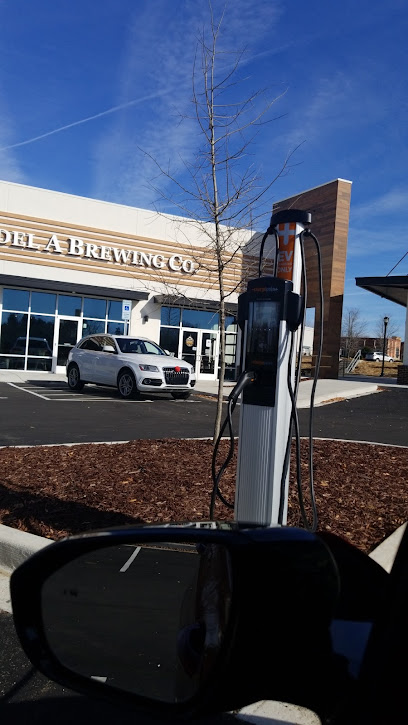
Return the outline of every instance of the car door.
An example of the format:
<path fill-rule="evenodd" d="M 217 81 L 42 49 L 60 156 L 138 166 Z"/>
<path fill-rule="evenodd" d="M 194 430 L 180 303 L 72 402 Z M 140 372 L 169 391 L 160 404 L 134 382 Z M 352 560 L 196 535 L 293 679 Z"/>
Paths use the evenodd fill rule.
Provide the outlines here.
<path fill-rule="evenodd" d="M 112 386 L 116 386 L 117 380 L 117 373 L 121 362 L 118 359 L 118 350 L 114 338 L 108 335 L 100 335 L 95 336 L 98 342 L 98 352 L 95 358 L 94 369 L 94 379 L 96 383 Z"/>
<path fill-rule="evenodd" d="M 81 379 L 90 382 L 95 382 L 95 365 L 98 352 L 100 349 L 100 345 L 94 337 L 89 337 L 83 341 L 79 347 L 74 350 L 73 359 L 78 365 Z"/>

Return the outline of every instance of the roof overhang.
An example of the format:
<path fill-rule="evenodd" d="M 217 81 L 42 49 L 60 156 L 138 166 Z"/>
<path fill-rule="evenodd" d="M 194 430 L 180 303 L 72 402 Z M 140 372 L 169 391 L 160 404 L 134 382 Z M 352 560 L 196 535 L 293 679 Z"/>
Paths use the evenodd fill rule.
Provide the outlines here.
<path fill-rule="evenodd" d="M 19 287 L 65 293 L 66 294 L 90 296 L 97 296 L 114 299 L 146 300 L 149 296 L 148 293 L 134 290 L 113 288 L 50 280 L 37 279 L 0 274 L 0 285 L 6 286 Z"/>
<path fill-rule="evenodd" d="M 383 277 L 364 277 L 356 278 L 356 285 L 384 298 L 401 305 L 407 308 L 408 286 L 408 275 L 403 276 Z"/>
<path fill-rule="evenodd" d="M 217 300 L 202 299 L 196 298 L 192 299 L 180 296 L 162 294 L 164 295 L 155 295 L 155 300 L 158 304 L 191 309 L 197 309 L 218 312 L 221 303 Z M 238 308 L 238 303 L 225 303 L 226 312 L 233 314 L 237 314 Z"/>

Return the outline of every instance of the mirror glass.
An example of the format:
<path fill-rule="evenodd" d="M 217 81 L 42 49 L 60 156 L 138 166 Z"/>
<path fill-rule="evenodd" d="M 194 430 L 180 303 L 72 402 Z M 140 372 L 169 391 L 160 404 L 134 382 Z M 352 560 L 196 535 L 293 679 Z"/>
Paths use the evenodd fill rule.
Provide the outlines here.
<path fill-rule="evenodd" d="M 168 703 L 182 702 L 191 698 L 206 679 L 217 659 L 228 622 L 232 595 L 231 564 L 227 548 L 216 544 L 187 544 L 158 542 L 140 545 L 115 545 L 84 554 L 61 567 L 45 581 L 42 591 L 42 609 L 44 629 L 50 648 L 61 663 L 75 673 L 104 682 L 108 686 Z"/>

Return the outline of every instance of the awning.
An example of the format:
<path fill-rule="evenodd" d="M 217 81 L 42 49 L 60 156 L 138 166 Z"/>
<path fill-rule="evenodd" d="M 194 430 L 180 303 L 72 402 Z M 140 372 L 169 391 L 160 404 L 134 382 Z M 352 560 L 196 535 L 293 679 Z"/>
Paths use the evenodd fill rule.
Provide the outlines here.
<path fill-rule="evenodd" d="M 69 294 L 74 295 L 95 296 L 116 299 L 145 300 L 149 297 L 148 293 L 144 292 L 126 289 L 119 289 L 107 287 L 103 287 L 58 281 L 27 278 L 0 274 L 0 285 L 11 287 L 24 287 L 32 289 L 44 290 Z"/>
<path fill-rule="evenodd" d="M 356 278 L 356 285 L 371 292 L 391 301 L 401 305 L 407 308 L 408 284 L 408 275 L 403 276 L 381 277 L 364 277 Z"/>
<path fill-rule="evenodd" d="M 192 299 L 181 296 L 169 295 L 156 295 L 154 298 L 155 302 L 162 305 L 166 305 L 174 307 L 180 307 L 190 309 L 205 310 L 219 312 L 219 301 L 217 300 L 202 299 L 196 298 Z M 238 303 L 225 303 L 225 309 L 228 314 L 236 315 L 238 311 Z"/>

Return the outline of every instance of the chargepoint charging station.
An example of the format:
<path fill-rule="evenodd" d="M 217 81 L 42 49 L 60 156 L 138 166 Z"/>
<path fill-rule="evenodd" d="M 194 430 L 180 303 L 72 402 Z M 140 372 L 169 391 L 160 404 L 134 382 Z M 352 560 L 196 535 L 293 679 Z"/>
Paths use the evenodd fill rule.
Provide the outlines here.
<path fill-rule="evenodd" d="M 274 276 L 263 276 L 249 281 L 247 290 L 239 298 L 238 319 L 243 334 L 244 370 L 252 372 L 252 381 L 243 388 L 241 404 L 237 477 L 235 504 L 235 520 L 241 524 L 268 526 L 286 523 L 289 473 L 288 456 L 292 424 L 291 419 L 295 386 L 295 369 L 296 345 L 294 341 L 295 331 L 303 325 L 305 306 L 301 291 L 304 268 L 304 256 L 300 236 L 311 221 L 311 213 L 297 210 L 284 210 L 273 215 L 267 234 L 274 233 L 277 243 Z"/>

